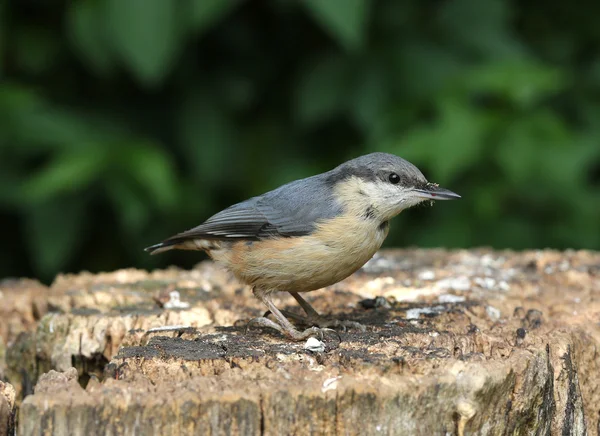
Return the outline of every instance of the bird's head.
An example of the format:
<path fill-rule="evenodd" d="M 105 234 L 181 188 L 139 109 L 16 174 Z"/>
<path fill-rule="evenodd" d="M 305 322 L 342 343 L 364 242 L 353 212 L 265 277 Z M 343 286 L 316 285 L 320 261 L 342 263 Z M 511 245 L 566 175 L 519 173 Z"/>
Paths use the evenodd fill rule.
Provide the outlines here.
<path fill-rule="evenodd" d="M 428 181 L 417 167 L 405 160 L 395 155 L 384 153 L 372 153 L 346 162 L 331 171 L 328 180 L 337 194 L 339 200 L 348 207 L 355 208 L 357 213 L 369 213 L 362 210 L 371 206 L 371 212 L 384 221 L 388 220 L 399 214 L 403 210 L 428 200 L 448 200 L 461 198 L 457 194 Z"/>

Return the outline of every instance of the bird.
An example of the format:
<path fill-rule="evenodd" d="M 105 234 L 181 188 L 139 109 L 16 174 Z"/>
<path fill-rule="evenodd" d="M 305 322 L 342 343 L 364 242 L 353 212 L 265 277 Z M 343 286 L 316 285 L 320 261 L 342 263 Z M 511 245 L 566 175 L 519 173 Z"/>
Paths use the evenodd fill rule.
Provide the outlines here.
<path fill-rule="evenodd" d="M 274 329 L 290 339 L 297 341 L 319 335 L 333 327 L 364 327 L 357 322 L 332 319 L 321 316 L 300 294 L 330 286 L 350 276 L 368 262 L 381 247 L 388 234 L 390 220 L 406 209 L 426 201 L 459 199 L 459 195 L 428 181 L 415 165 L 394 154 L 375 152 L 346 161 L 332 170 L 288 183 L 268 192 L 233 205 L 217 213 L 198 226 L 177 234 L 145 249 L 148 253 L 155 254 L 175 249 L 204 251 L 216 262 L 224 266 L 242 283 L 250 286 L 253 293 L 268 309 L 264 316 L 253 319 L 251 323 Z M 304 317 L 278 309 L 272 301 L 275 292 L 289 292 L 306 313 Z M 288 318 L 301 321 L 310 328 L 299 330 Z M 276 321 L 267 317 L 270 312 Z"/>

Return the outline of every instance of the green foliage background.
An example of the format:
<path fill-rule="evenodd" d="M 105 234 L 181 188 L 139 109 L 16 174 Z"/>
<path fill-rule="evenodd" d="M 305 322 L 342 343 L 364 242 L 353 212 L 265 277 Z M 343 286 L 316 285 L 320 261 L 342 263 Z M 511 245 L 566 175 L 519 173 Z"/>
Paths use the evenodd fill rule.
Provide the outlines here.
<path fill-rule="evenodd" d="M 490 0 L 81 0 L 77 1 L 11 0 L 0 4 L 0 207 L 2 230 L 0 276 L 30 275 L 49 280 L 59 271 L 104 270 L 130 266 L 150 268 L 175 263 L 188 267 L 203 257 L 196 253 L 176 253 L 151 258 L 141 248 L 197 224 L 219 209 L 294 179 L 330 169 L 348 158 L 375 150 L 395 153 L 415 163 L 434 181 L 463 195 L 462 200 L 409 211 L 394 221 L 387 245 L 467 247 L 485 245 L 518 249 L 534 247 L 600 248 L 600 31 L 600 2 L 585 3 Z"/>

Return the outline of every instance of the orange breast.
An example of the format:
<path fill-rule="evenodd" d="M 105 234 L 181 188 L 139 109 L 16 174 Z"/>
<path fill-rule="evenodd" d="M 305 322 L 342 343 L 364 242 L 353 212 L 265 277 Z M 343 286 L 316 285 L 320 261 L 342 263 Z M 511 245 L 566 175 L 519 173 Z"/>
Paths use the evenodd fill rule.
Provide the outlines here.
<path fill-rule="evenodd" d="M 243 241 L 225 245 L 220 249 L 211 251 L 212 257 L 232 271 L 241 282 L 266 290 L 304 292 L 318 289 L 336 283 L 352 274 L 368 261 L 381 246 L 387 234 L 387 226 L 380 227 L 376 222 L 359 217 L 342 216 L 330 220 L 319 225 L 314 233 L 308 236 L 282 238 L 257 241 Z"/>

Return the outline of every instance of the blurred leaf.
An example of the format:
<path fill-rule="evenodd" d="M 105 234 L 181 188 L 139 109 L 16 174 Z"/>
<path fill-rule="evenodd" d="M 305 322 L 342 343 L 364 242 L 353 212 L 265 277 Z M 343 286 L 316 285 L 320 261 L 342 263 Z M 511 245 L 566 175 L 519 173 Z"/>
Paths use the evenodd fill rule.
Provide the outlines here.
<path fill-rule="evenodd" d="M 22 194 L 24 199 L 29 202 L 49 201 L 54 197 L 67 193 L 79 192 L 104 171 L 106 163 L 106 153 L 99 147 L 91 147 L 77 152 L 64 152 L 55 157 L 45 168 L 31 176 L 22 187 Z"/>
<path fill-rule="evenodd" d="M 483 150 L 487 147 L 484 139 L 489 118 L 485 114 L 471 108 L 459 100 L 449 99 L 440 102 L 440 111 L 441 119 L 435 131 L 439 137 L 430 145 L 433 158 L 431 167 L 440 181 L 446 182 L 454 178 L 459 173 L 470 167 L 480 160 Z"/>
<path fill-rule="evenodd" d="M 384 110 L 384 104 L 388 98 L 388 87 L 382 70 L 376 66 L 371 66 L 371 68 L 365 69 L 364 73 L 358 75 L 359 78 L 354 88 L 352 99 L 354 103 L 350 106 L 353 108 L 354 116 L 357 122 L 367 134 L 380 122 L 381 116 Z"/>
<path fill-rule="evenodd" d="M 61 149 L 79 149 L 92 146 L 91 143 L 97 143 L 107 139 L 106 132 L 99 131 L 91 126 L 83 119 L 57 108 L 45 107 L 40 107 L 20 114 L 14 118 L 16 133 L 21 141 L 34 145 L 40 145 L 54 150 Z"/>
<path fill-rule="evenodd" d="M 401 92 L 405 99 L 410 98 L 418 100 L 429 99 L 434 99 L 445 90 L 451 81 L 463 76 L 466 68 L 461 62 L 461 58 L 443 45 L 424 40 L 413 41 L 403 38 L 397 43 L 390 42 L 385 51 L 385 55 L 391 64 L 388 72 L 390 88 Z M 405 106 L 411 102 L 402 102 Z"/>
<path fill-rule="evenodd" d="M 4 65 L 6 56 L 5 52 L 6 48 L 5 47 L 7 38 L 6 21 L 6 17 L 7 13 L 6 11 L 8 2 L 0 2 L 0 83 L 4 78 L 5 71 Z"/>
<path fill-rule="evenodd" d="M 484 241 L 482 244 L 498 247 L 499 249 L 510 248 L 517 250 L 531 249 L 537 245 L 535 241 L 539 238 L 540 230 L 540 225 L 533 220 L 527 221 L 520 219 L 518 215 L 510 215 L 506 216 L 498 217 L 485 225 L 477 222 L 476 226 L 477 233 L 475 235 L 476 240 Z"/>
<path fill-rule="evenodd" d="M 119 220 L 126 234 L 135 234 L 139 232 L 143 229 L 149 218 L 149 206 L 144 200 L 138 189 L 137 189 L 121 177 L 107 180 L 106 187 L 108 195 L 113 204 Z"/>
<path fill-rule="evenodd" d="M 310 124 L 321 123 L 345 110 L 348 102 L 350 87 L 350 72 L 347 64 L 343 58 L 331 56 L 313 63 L 302 74 L 297 89 L 295 113 L 297 119 L 304 124 Z"/>
<path fill-rule="evenodd" d="M 177 203 L 178 198 L 177 191 L 177 179 L 170 156 L 163 150 L 151 143 L 139 141 L 134 143 L 124 143 L 112 150 L 113 163 L 117 165 L 118 169 L 123 170 L 146 194 L 149 199 L 161 209 L 166 210 L 173 208 Z"/>
<path fill-rule="evenodd" d="M 362 47 L 364 43 L 369 14 L 370 0 L 303 0 L 306 6 L 320 24 L 343 46 L 349 50 L 356 50 Z"/>
<path fill-rule="evenodd" d="M 597 225 L 600 221 L 600 190 L 582 190 L 571 192 L 569 199 L 574 207 L 570 205 L 563 208 L 562 212 L 569 215 L 569 219 L 556 220 L 550 224 L 551 228 L 547 229 L 545 233 L 552 237 L 552 245 L 558 245 L 558 244 L 583 248 L 597 249 L 600 244 L 600 226 Z"/>
<path fill-rule="evenodd" d="M 51 150 L 79 149 L 89 146 L 94 143 L 111 140 L 113 133 L 107 124 L 98 127 L 82 114 L 77 114 L 48 104 L 29 89 L 10 85 L 0 86 L 0 129 L 10 140 L 20 144 L 20 147 L 11 147 L 15 152 L 25 155 Z"/>
<path fill-rule="evenodd" d="M 252 82 L 250 78 L 241 76 L 240 74 L 232 75 L 220 74 L 218 82 L 214 84 L 214 88 L 211 88 L 211 98 L 219 101 L 221 108 L 225 111 L 233 112 L 242 110 L 246 110 L 255 102 L 257 88 L 256 84 Z M 191 89 L 189 92 L 193 92 Z"/>
<path fill-rule="evenodd" d="M 439 120 L 431 126 L 425 125 L 410 132 L 390 150 L 417 163 L 425 163 L 431 171 L 431 179 L 442 184 L 449 182 L 459 174 L 479 161 L 486 144 L 484 140 L 489 120 L 485 113 L 481 113 L 471 108 L 463 101 L 450 97 L 439 101 Z"/>
<path fill-rule="evenodd" d="M 239 4 L 240 0 L 191 0 L 189 18 L 192 27 L 196 32 L 200 33 L 205 31 L 219 22 L 227 14 Z"/>
<path fill-rule="evenodd" d="M 2 141 L 0 141 L 0 160 L 5 163 L 0 172 L 0 207 L 19 209 L 22 205 L 23 201 L 20 190 L 15 187 L 22 183 L 22 170 L 19 166 L 14 164 L 14 160 L 8 158 L 8 153 L 4 151 L 9 147 L 3 146 Z"/>
<path fill-rule="evenodd" d="M 0 132 L 4 135 L 11 134 L 16 130 L 13 123 L 21 114 L 30 110 L 40 103 L 32 91 L 10 83 L 0 84 Z"/>
<path fill-rule="evenodd" d="M 564 79 L 555 68 L 540 65 L 532 62 L 524 61 L 520 62 L 503 62 L 491 64 L 476 70 L 471 74 L 464 76 L 464 84 L 469 90 L 491 94 L 497 94 L 522 107 L 528 107 L 536 103 L 541 99 L 554 94 L 564 87 Z"/>
<path fill-rule="evenodd" d="M 461 216 L 458 207 L 447 204 L 439 205 L 434 204 L 434 207 L 419 211 L 410 211 L 415 214 L 418 213 L 423 216 L 419 221 L 419 225 L 415 227 L 415 233 L 407 236 L 413 239 L 412 243 L 418 243 L 419 247 L 440 247 L 441 243 L 445 247 L 467 247 L 472 246 L 474 229 L 471 221 Z M 423 220 L 434 220 L 438 222 L 423 224 Z M 395 231 L 399 231 L 401 227 L 397 226 Z M 437 210 L 440 209 L 444 208 L 446 210 Z"/>
<path fill-rule="evenodd" d="M 468 198 L 472 205 L 471 211 L 482 219 L 495 219 L 502 214 L 503 201 L 506 196 L 506 192 L 512 188 L 505 183 L 498 182 L 494 183 L 486 183 L 471 187 L 468 193 L 459 193 Z"/>
<path fill-rule="evenodd" d="M 192 178 L 204 183 L 209 182 L 213 183 L 231 180 L 231 175 L 236 173 L 236 166 L 239 160 L 233 159 L 236 143 L 235 130 L 226 114 L 221 111 L 211 102 L 208 94 L 195 91 L 189 94 L 183 104 L 178 118 L 179 122 L 179 128 L 180 140 L 183 145 L 188 166 L 192 169 Z"/>
<path fill-rule="evenodd" d="M 527 115 L 519 118 L 506 127 L 505 132 L 500 142 L 497 152 L 497 158 L 506 176 L 506 181 L 514 186 L 530 186 L 535 179 L 537 185 L 535 189 L 539 189 L 554 176 L 541 169 L 547 159 L 565 145 L 569 138 L 568 133 L 560 121 L 553 113 L 545 111 Z M 570 179 L 578 176 L 578 171 L 565 173 L 566 167 L 560 171 L 566 175 L 565 183 L 570 184 Z M 572 147 L 568 147 L 566 151 L 572 151 Z"/>
<path fill-rule="evenodd" d="M 88 0 L 71 3 L 67 12 L 67 23 L 70 42 L 81 58 L 96 72 L 104 74 L 110 71 L 113 65 L 105 26 L 106 22 L 102 19 L 104 10 L 102 0 Z"/>
<path fill-rule="evenodd" d="M 376 32 L 380 32 L 386 38 L 400 34 L 416 33 L 415 31 L 420 28 L 419 17 L 421 13 L 419 9 L 420 3 L 413 1 L 378 1 L 372 11 L 372 17 L 370 25 Z"/>
<path fill-rule="evenodd" d="M 511 16 L 509 9 L 510 3 L 502 0 L 453 0 L 442 4 L 442 9 L 439 15 L 442 29 L 446 30 L 447 37 L 452 39 L 455 46 L 474 50 L 479 54 L 489 58 L 500 58 L 520 55 L 523 50 L 509 29 Z"/>
<path fill-rule="evenodd" d="M 62 270 L 73 255 L 76 249 L 82 245 L 82 234 L 86 223 L 85 214 L 86 203 L 81 201 L 76 202 L 65 199 L 59 201 L 54 199 L 29 209 L 25 222 L 25 233 L 24 237 L 35 266 L 37 274 L 43 276 L 52 276 Z"/>
<path fill-rule="evenodd" d="M 108 27 L 115 52 L 120 56 L 122 61 L 137 77 L 144 84 L 150 86 L 156 85 L 161 82 L 171 69 L 174 62 L 181 49 L 183 32 L 181 25 L 178 21 L 179 6 L 177 2 L 162 0 L 106 0 Z"/>
<path fill-rule="evenodd" d="M 46 73 L 56 64 L 59 59 L 58 54 L 61 49 L 55 36 L 45 28 L 30 26 L 25 26 L 14 33 L 12 43 L 16 45 L 16 50 L 17 56 L 15 60 L 19 68 L 23 69 L 27 74 L 36 75 Z"/>

